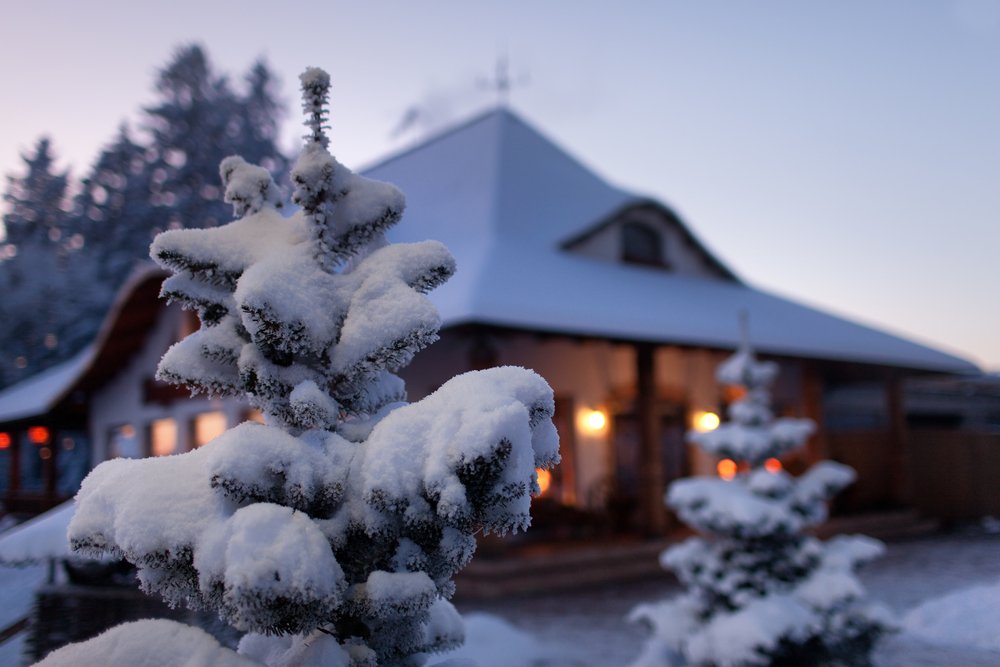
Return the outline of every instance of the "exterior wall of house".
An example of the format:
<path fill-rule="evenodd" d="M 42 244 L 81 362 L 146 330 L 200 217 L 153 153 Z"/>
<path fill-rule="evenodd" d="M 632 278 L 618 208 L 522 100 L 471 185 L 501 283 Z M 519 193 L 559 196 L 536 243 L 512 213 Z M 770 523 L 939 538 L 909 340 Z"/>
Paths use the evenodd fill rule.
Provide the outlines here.
<path fill-rule="evenodd" d="M 670 220 L 656 210 L 645 208 L 638 208 L 628 212 L 592 235 L 573 244 L 570 251 L 583 255 L 611 262 L 621 262 L 623 257 L 622 226 L 629 222 L 638 222 L 657 231 L 661 242 L 660 251 L 668 270 L 673 273 L 700 278 L 715 279 L 723 278 L 719 272 L 707 259 L 704 254 L 692 246 L 687 236 Z"/>
<path fill-rule="evenodd" d="M 242 422 L 247 414 L 246 404 L 234 398 L 187 398 L 183 391 L 171 400 L 149 401 L 147 386 L 152 381 L 160 358 L 170 345 L 180 339 L 185 315 L 176 304 L 163 309 L 143 348 L 123 366 L 118 374 L 92 396 L 90 419 L 93 465 L 118 455 L 140 457 L 156 453 L 150 445 L 155 422 L 172 419 L 177 437 L 173 453 L 188 451 L 197 445 L 197 435 L 216 431 L 220 425 L 227 428 Z M 221 413 L 225 421 L 215 417 L 215 413 Z M 211 415 L 200 419 L 200 415 Z"/>
<path fill-rule="evenodd" d="M 618 496 L 635 491 L 616 487 L 631 482 L 630 472 L 644 463 L 638 460 L 637 381 L 637 354 L 632 344 L 469 328 L 442 332 L 442 339 L 420 354 L 402 374 L 407 383 L 410 400 L 419 400 L 453 376 L 472 369 L 498 365 L 520 365 L 536 371 L 552 386 L 557 400 L 557 419 L 564 455 L 562 475 L 572 480 L 572 490 L 562 490 L 560 500 L 574 505 L 598 509 Z M 662 345 L 654 354 L 658 420 L 661 430 L 661 447 L 668 451 L 664 453 L 665 483 L 679 476 L 714 474 L 717 461 L 683 441 L 696 412 L 713 412 L 725 419 L 726 394 L 714 379 L 717 366 L 730 354 L 723 351 Z M 774 397 L 778 414 L 804 415 L 801 362 L 783 359 Z M 586 416 L 595 409 L 604 413 L 608 422 L 597 430 L 588 425 Z"/>

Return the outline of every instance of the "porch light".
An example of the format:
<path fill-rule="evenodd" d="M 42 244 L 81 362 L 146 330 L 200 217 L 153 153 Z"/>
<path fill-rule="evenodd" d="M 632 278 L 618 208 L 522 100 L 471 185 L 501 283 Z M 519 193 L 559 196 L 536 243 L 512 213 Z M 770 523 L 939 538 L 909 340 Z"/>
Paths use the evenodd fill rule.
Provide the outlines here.
<path fill-rule="evenodd" d="M 586 430 L 590 432 L 595 433 L 602 431 L 607 424 L 607 415 L 602 411 L 598 409 L 593 409 L 586 412 L 583 417 L 583 425 Z"/>
<path fill-rule="evenodd" d="M 29 441 L 37 445 L 41 445 L 47 443 L 50 437 L 50 433 L 48 428 L 43 426 L 33 426 L 28 429 L 27 433 Z"/>
<path fill-rule="evenodd" d="M 552 474 L 548 469 L 536 468 L 536 474 L 538 486 L 540 490 L 537 495 L 539 497 L 544 496 L 550 488 L 552 480 Z"/>
<path fill-rule="evenodd" d="M 723 459 L 717 463 L 717 472 L 720 478 L 727 481 L 732 480 L 736 475 L 738 468 L 737 463 L 731 459 Z"/>
<path fill-rule="evenodd" d="M 781 461 L 776 458 L 769 458 L 764 462 L 764 467 L 769 473 L 775 474 L 781 471 L 783 467 Z"/>
<path fill-rule="evenodd" d="M 5 432 L 0 432 L 0 449 L 5 449 L 9 448 L 12 443 L 12 440 L 10 434 Z"/>
<path fill-rule="evenodd" d="M 709 411 L 698 411 L 693 414 L 692 421 L 694 430 L 698 432 L 707 432 L 712 431 L 718 428 L 721 422 L 719 415 L 717 413 Z"/>

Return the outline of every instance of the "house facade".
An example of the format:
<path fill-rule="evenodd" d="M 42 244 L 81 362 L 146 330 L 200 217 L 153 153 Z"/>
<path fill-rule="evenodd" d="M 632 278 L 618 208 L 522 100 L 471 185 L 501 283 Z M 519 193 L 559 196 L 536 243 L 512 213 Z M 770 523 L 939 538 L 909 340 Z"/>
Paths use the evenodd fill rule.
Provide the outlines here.
<path fill-rule="evenodd" d="M 667 205 L 611 185 L 510 111 L 498 108 L 366 169 L 366 176 L 395 183 L 407 196 L 407 213 L 390 235 L 394 243 L 439 238 L 459 262 L 456 276 L 430 295 L 442 314 L 441 338 L 402 371 L 412 401 L 424 397 L 455 374 L 507 363 L 532 368 L 546 378 L 555 391 L 563 462 L 545 482 L 544 500 L 555 509 L 571 511 L 584 531 L 626 530 L 655 536 L 673 525 L 661 499 L 669 481 L 692 474 L 714 474 L 717 463 L 687 446 L 684 435 L 690 428 L 711 428 L 735 397 L 713 379 L 716 366 L 740 344 L 740 317 L 748 319 L 750 337 L 760 356 L 776 361 L 781 369 L 773 400 L 777 413 L 814 418 L 820 427 L 806 451 L 781 463 L 794 473 L 818 458 L 834 458 L 859 468 L 860 480 L 839 509 L 855 511 L 912 505 L 913 493 L 902 392 L 906 378 L 978 372 L 966 360 L 756 289 L 727 268 Z M 195 323 L 186 314 L 155 299 L 162 273 L 151 268 L 127 285 L 95 347 L 62 371 L 62 385 L 27 410 L 9 410 L 19 386 L 0 394 L 0 423 L 20 457 L 0 488 L 9 502 L 26 487 L 15 475 L 38 450 L 29 444 L 28 428 L 59 415 L 86 437 L 89 466 L 112 456 L 166 455 L 199 446 L 222 430 L 254 416 L 240 401 L 194 398 L 153 380 L 157 359 Z M 844 428 L 840 413 L 827 425 L 827 398 L 861 385 L 873 389 L 886 407 L 883 421 Z"/>

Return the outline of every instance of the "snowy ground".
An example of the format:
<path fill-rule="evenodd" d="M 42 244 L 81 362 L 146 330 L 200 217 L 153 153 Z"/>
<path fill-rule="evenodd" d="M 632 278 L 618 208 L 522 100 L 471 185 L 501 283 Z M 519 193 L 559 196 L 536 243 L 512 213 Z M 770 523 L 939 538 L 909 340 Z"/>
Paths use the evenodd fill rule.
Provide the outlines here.
<path fill-rule="evenodd" d="M 889 544 L 887 555 L 863 571 L 863 579 L 872 596 L 888 604 L 903 620 L 908 612 L 929 601 L 938 601 L 938 608 L 928 607 L 907 619 L 911 627 L 923 627 L 919 636 L 904 631 L 881 644 L 876 656 L 877 667 L 1000 667 L 1000 648 L 992 651 L 974 647 L 1000 638 L 1000 534 L 974 534 L 937 536 Z M 475 658 L 482 667 L 623 667 L 634 657 L 645 635 L 641 628 L 626 623 L 623 618 L 636 603 L 662 598 L 677 590 L 667 576 L 657 579 L 628 585 L 556 595 L 519 598 L 487 603 L 467 603 L 458 605 L 466 618 L 469 646 L 460 653 Z M 34 588 L 45 579 L 45 566 L 21 569 L 0 568 L 0 626 L 29 608 Z M 23 635 L 0 646 L 0 665 L 18 665 Z M 948 596 L 963 589 L 966 593 L 959 601 Z"/>
<path fill-rule="evenodd" d="M 470 603 L 459 605 L 467 621 L 470 645 L 462 654 L 477 658 L 483 667 L 624 667 L 634 658 L 645 635 L 642 629 L 626 623 L 623 618 L 635 604 L 669 595 L 678 589 L 665 577 L 657 580 L 611 588 L 541 597 L 528 597 L 485 603 Z M 929 537 L 890 544 L 886 555 L 865 569 L 862 577 L 872 596 L 888 605 L 902 619 L 918 605 L 976 585 L 1000 583 L 1000 535 L 978 534 Z M 876 654 L 877 667 L 926 667 L 943 665 L 967 667 L 1000 667 L 1000 651 L 974 647 L 966 630 L 983 632 L 995 627 L 993 637 L 1000 636 L 1000 588 L 991 589 L 999 593 L 990 599 L 990 591 L 976 590 L 959 600 L 944 600 L 944 608 L 929 611 L 940 618 L 936 634 L 929 629 L 916 636 L 906 630 L 883 641 Z M 970 607 L 966 616 L 947 613 L 974 603 L 981 605 L 977 613 Z M 500 618 L 510 622 L 514 628 L 497 623 Z M 490 650 L 499 644 L 504 650 Z"/>

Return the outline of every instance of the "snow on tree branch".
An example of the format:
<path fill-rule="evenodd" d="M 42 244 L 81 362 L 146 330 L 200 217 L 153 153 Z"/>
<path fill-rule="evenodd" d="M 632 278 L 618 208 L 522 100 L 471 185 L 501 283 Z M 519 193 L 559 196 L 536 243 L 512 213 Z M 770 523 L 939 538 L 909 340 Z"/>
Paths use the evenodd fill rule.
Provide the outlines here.
<path fill-rule="evenodd" d="M 810 420 L 772 417 L 769 388 L 777 376 L 777 364 L 757 362 L 747 342 L 716 371 L 719 383 L 741 386 L 745 394 L 728 409 L 731 421 L 710 432 L 689 434 L 689 440 L 715 456 L 730 458 L 744 467 L 733 479 L 697 477 L 674 481 L 666 495 L 666 502 L 687 523 L 703 534 L 672 547 L 661 554 L 661 565 L 675 572 L 686 591 L 673 599 L 637 607 L 628 618 L 647 625 L 653 634 L 633 667 L 664 667 L 684 664 L 710 667 L 764 665 L 866 665 L 875 640 L 894 626 L 886 610 L 868 601 L 854 570 L 882 553 L 882 544 L 865 536 L 840 537 L 825 544 L 802 531 L 827 519 L 827 500 L 856 479 L 853 469 L 838 463 L 822 460 L 799 478 L 763 467 L 765 462 L 802 446 L 815 427 Z"/>
<path fill-rule="evenodd" d="M 423 654 L 448 649 L 461 642 L 461 620 L 447 600 L 454 591 L 453 577 L 473 556 L 476 532 L 506 532 L 528 528 L 530 495 L 538 490 L 535 469 L 559 463 L 552 391 L 541 377 L 522 368 L 498 368 L 458 375 L 422 401 L 406 405 L 403 381 L 394 374 L 436 338 L 441 319 L 425 295 L 455 272 L 454 260 L 440 242 L 388 245 L 382 232 L 401 218 L 405 199 L 395 187 L 353 174 L 330 156 L 323 133 L 329 76 L 312 68 L 301 77 L 311 136 L 292 174 L 301 210 L 286 218 L 278 212 L 277 190 L 267 171 L 230 156 L 220 166 L 226 196 L 239 218 L 217 229 L 176 229 L 158 235 L 151 247 L 152 258 L 175 273 L 163 283 L 162 296 L 198 312 L 202 327 L 169 349 L 159 364 L 158 377 L 200 393 L 244 396 L 265 415 L 266 425 L 242 423 L 196 451 L 158 459 L 106 461 L 83 482 L 69 536 L 74 550 L 121 555 L 137 566 L 141 586 L 175 604 L 216 610 L 225 621 L 245 632 L 241 654 L 269 665 L 421 665 Z"/>

